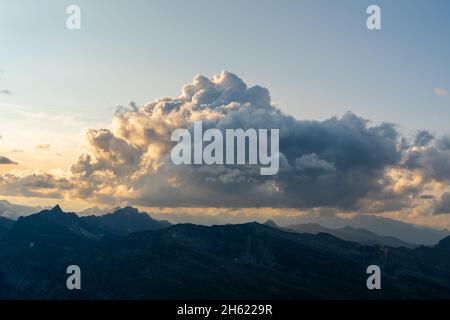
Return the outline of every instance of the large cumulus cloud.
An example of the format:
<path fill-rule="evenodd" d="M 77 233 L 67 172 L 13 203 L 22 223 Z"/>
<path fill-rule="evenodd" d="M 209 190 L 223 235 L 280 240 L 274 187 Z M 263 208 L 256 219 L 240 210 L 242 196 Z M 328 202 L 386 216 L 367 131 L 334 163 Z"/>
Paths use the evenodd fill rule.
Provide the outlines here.
<path fill-rule="evenodd" d="M 79 181 L 78 195 L 107 202 L 124 201 L 150 206 L 197 206 L 253 207 L 258 206 L 283 207 L 306 207 L 329 206 L 349 209 L 355 207 L 359 200 L 370 194 L 380 192 L 387 186 L 382 183 L 386 168 L 397 165 L 402 157 L 398 144 L 398 133 L 393 125 L 386 123 L 372 127 L 369 122 L 351 113 L 323 121 L 299 121 L 272 105 L 268 89 L 258 86 L 249 87 L 236 75 L 225 71 L 209 79 L 203 76 L 196 76 L 191 84 L 184 87 L 180 96 L 162 98 L 139 108 L 135 106 L 117 112 L 110 129 L 92 130 L 88 133 L 88 152 L 80 156 L 71 169 L 74 179 Z M 169 157 L 173 144 L 170 140 L 171 132 L 179 127 L 191 129 L 195 120 L 203 120 L 205 129 L 214 127 L 223 130 L 230 128 L 280 129 L 280 172 L 274 176 L 260 176 L 258 168 L 251 166 L 216 165 L 210 166 L 173 165 Z"/>
<path fill-rule="evenodd" d="M 381 212 L 412 208 L 429 197 L 429 186 L 433 181 L 441 184 L 441 195 L 450 180 L 450 137 L 437 138 L 425 131 L 421 131 L 410 141 L 401 136 L 394 125 L 389 123 L 374 124 L 350 112 L 324 121 L 304 121 L 285 114 L 272 103 L 269 91 L 261 86 L 248 87 L 236 74 L 225 72 L 209 78 L 199 75 L 183 88 L 180 96 L 164 97 L 140 107 L 133 104 L 129 107 L 118 109 L 109 128 L 89 130 L 87 134 L 87 151 L 79 156 L 71 167 L 67 177 L 59 178 L 43 173 L 22 177 L 9 176 L 0 181 L 0 188 L 9 192 L 27 193 L 31 185 L 33 195 L 80 198 L 113 205 L 127 203 L 134 205 L 170 207 L 249 207 L 304 208 L 327 207 L 350 211 Z M 280 129 L 280 170 L 275 176 L 261 176 L 258 166 L 244 165 L 173 165 L 169 154 L 174 145 L 170 135 L 175 129 L 184 128 L 193 131 L 193 122 L 202 119 L 204 128 L 230 129 Z"/>

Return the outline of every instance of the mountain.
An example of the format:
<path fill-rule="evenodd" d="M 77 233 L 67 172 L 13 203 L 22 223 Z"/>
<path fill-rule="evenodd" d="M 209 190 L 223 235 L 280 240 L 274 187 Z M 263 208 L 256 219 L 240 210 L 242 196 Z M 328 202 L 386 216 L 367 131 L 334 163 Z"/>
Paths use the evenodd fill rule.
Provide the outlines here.
<path fill-rule="evenodd" d="M 360 229 L 364 229 L 380 236 L 394 237 L 406 243 L 430 246 L 436 244 L 445 237 L 450 236 L 450 232 L 445 229 L 438 229 L 406 223 L 401 221 L 374 215 L 365 215 L 361 214 L 351 218 L 344 218 L 336 216 L 326 216 L 314 214 L 309 214 L 302 217 L 277 219 L 276 222 L 280 225 L 285 226 L 303 224 L 318 224 L 323 227 L 330 229 L 338 229 L 346 227 L 350 227 Z"/>
<path fill-rule="evenodd" d="M 38 212 L 47 208 L 37 207 L 32 207 L 20 205 L 13 204 L 5 200 L 0 200 L 0 217 L 3 217 L 8 218 L 14 220 L 18 219 L 20 216 L 27 215 Z"/>
<path fill-rule="evenodd" d="M 0 218 L 0 227 L 4 227 L 5 229 L 9 229 L 14 225 L 15 221 L 12 220 L 7 218 L 1 217 Z"/>
<path fill-rule="evenodd" d="M 113 213 L 101 216 L 92 216 L 80 217 L 74 213 L 64 213 L 58 204 L 50 210 L 44 210 L 38 213 L 25 217 L 20 217 L 18 221 L 14 224 L 9 232 L 5 236 L 9 238 L 18 238 L 22 239 L 27 238 L 35 240 L 44 240 L 73 241 L 82 239 L 95 240 L 97 241 L 104 238 L 113 238 L 122 237 L 136 231 L 153 230 L 164 228 L 170 225 L 168 222 L 155 220 L 145 213 L 141 213 L 136 209 L 129 207 L 117 210 Z"/>
<path fill-rule="evenodd" d="M 35 241 L 58 241 L 62 243 L 77 241 L 81 239 L 99 240 L 105 236 L 113 236 L 108 231 L 98 227 L 88 221 L 81 219 L 74 213 L 65 213 L 58 205 L 50 210 L 44 210 L 38 213 L 25 217 L 20 217 L 5 237 L 9 239 L 17 239 Z"/>
<path fill-rule="evenodd" d="M 3 217 L 0 217 L 0 238 L 4 236 L 12 227 L 14 223 L 14 221 Z"/>
<path fill-rule="evenodd" d="M 91 225 L 109 232 L 118 236 L 124 236 L 134 232 L 161 229 L 170 226 L 170 223 L 166 221 L 156 220 L 152 218 L 146 213 L 140 213 L 137 209 L 130 207 L 124 207 L 126 208 L 119 209 L 112 213 L 100 216 L 91 216 L 81 217 L 81 219 Z"/>
<path fill-rule="evenodd" d="M 0 240 L 0 298 L 19 299 L 267 299 L 415 299 L 450 298 L 450 238 L 443 239 L 435 247 L 403 248 L 381 248 L 342 240 L 328 234 L 310 234 L 291 232 L 256 223 L 207 227 L 189 224 L 179 224 L 156 230 L 131 233 L 125 237 L 94 239 L 85 236 L 79 229 L 82 219 L 61 212 L 57 207 L 53 212 L 39 213 L 27 221 L 36 231 L 31 234 L 19 232 L 15 237 L 8 237 L 26 218 L 19 220 L 6 237 Z M 382 290 L 369 291 L 366 287 L 366 267 L 373 264 L 380 266 L 382 273 Z M 82 290 L 66 290 L 66 267 L 73 264 L 80 266 L 82 273 Z M 58 241 L 63 231 L 71 236 Z M 42 221 L 51 220 L 45 228 L 41 228 Z"/>
<path fill-rule="evenodd" d="M 439 242 L 437 246 L 435 248 L 443 250 L 450 250 L 450 237 L 447 237 L 445 238 Z"/>
<path fill-rule="evenodd" d="M 264 224 L 264 225 L 274 228 L 282 228 L 280 227 L 272 220 L 267 220 Z"/>
<path fill-rule="evenodd" d="M 370 215 L 358 215 L 351 219 L 351 223 L 348 225 L 357 228 L 362 228 L 370 231 L 382 236 L 393 236 L 406 242 L 411 243 L 415 243 L 423 245 L 434 245 L 444 238 L 450 236 L 450 232 L 445 229 L 441 230 L 402 222 L 397 220 Z"/>
<path fill-rule="evenodd" d="M 449 231 L 445 229 L 439 229 L 407 223 L 396 220 L 375 215 L 366 215 L 362 214 L 351 218 L 345 218 L 334 215 L 312 213 L 299 216 L 279 216 L 270 217 L 277 225 L 281 226 L 314 223 L 330 229 L 336 229 L 349 227 L 366 230 L 382 236 L 394 237 L 406 243 L 422 245 L 435 245 L 442 239 L 450 235 Z M 206 215 L 186 213 L 174 213 L 168 218 L 172 224 L 187 223 L 206 225 L 216 225 L 245 223 L 249 221 L 257 221 L 262 223 L 269 218 L 263 216 L 259 213 L 244 213 L 237 215 L 217 214 L 219 215 Z M 156 212 L 151 215 L 155 218 L 164 219 L 168 217 L 163 213 Z"/>
<path fill-rule="evenodd" d="M 97 216 L 107 214 L 115 211 L 121 208 L 112 209 L 95 207 L 90 207 L 92 208 L 88 208 L 80 212 L 79 213 L 80 216 L 99 215 Z"/>
<path fill-rule="evenodd" d="M 374 233 L 364 229 L 358 228 L 349 227 L 345 227 L 337 229 L 332 229 L 323 227 L 318 224 L 310 223 L 312 224 L 307 224 L 291 225 L 286 227 L 286 229 L 292 230 L 297 232 L 314 234 L 325 233 L 332 235 L 340 239 L 348 241 L 352 241 L 367 245 L 380 245 L 394 247 L 399 247 L 414 248 L 418 246 L 418 245 L 408 243 L 391 236 L 380 236 Z"/>

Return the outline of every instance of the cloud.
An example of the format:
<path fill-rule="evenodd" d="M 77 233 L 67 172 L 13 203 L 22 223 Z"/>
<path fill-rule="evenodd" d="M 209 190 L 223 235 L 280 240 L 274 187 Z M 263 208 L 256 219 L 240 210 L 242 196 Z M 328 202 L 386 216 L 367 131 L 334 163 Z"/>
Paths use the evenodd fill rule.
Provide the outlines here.
<path fill-rule="evenodd" d="M 405 167 L 411 170 L 420 170 L 424 175 L 425 179 L 431 179 L 440 182 L 450 183 L 450 142 L 448 136 L 444 136 L 434 141 L 436 142 L 423 148 L 412 148 L 406 155 L 406 159 L 404 163 Z"/>
<path fill-rule="evenodd" d="M 442 136 L 438 142 L 438 148 L 442 150 L 450 150 L 450 135 L 444 135 L 443 138 Z"/>
<path fill-rule="evenodd" d="M 450 182 L 450 140 L 449 136 L 437 137 L 426 131 L 420 131 L 411 142 L 401 136 L 392 123 L 373 124 L 368 120 L 349 112 L 340 117 L 333 117 L 323 121 L 300 120 L 286 114 L 272 103 L 268 89 L 258 86 L 249 86 L 235 74 L 225 71 L 210 78 L 199 75 L 188 85 L 184 86 L 180 95 L 172 97 L 164 97 L 139 107 L 134 104 L 127 108 L 119 108 L 108 128 L 87 130 L 86 151 L 75 160 L 66 176 L 62 178 L 46 173 L 0 176 L 0 193 L 55 197 L 81 198 L 92 202 L 113 205 L 127 204 L 156 207 L 197 207 L 250 208 L 261 207 L 302 209 L 321 208 L 334 208 L 341 211 L 376 212 L 395 211 L 416 206 L 427 201 L 422 195 L 437 196 L 428 192 L 429 184 L 438 183 L 446 187 Z M 211 166 L 187 165 L 175 166 L 170 159 L 170 152 L 174 144 L 170 138 L 173 131 L 179 128 L 193 129 L 193 122 L 202 119 L 204 128 L 231 129 L 280 129 L 280 171 L 275 176 L 261 176 L 256 166 L 215 165 Z"/>
<path fill-rule="evenodd" d="M 434 138 L 434 136 L 432 134 L 425 130 L 422 130 L 418 132 L 415 138 L 414 145 L 422 147 L 428 145 Z"/>
<path fill-rule="evenodd" d="M 442 88 L 434 88 L 434 92 L 437 96 L 441 96 L 444 97 L 448 96 L 448 91 L 446 89 Z"/>
<path fill-rule="evenodd" d="M 295 168 L 301 170 L 323 170 L 327 171 L 330 170 L 334 170 L 335 168 L 333 164 L 319 158 L 315 153 L 310 153 L 312 154 L 305 155 L 299 158 L 295 159 Z"/>
<path fill-rule="evenodd" d="M 37 151 L 38 150 L 45 151 L 50 151 L 51 145 L 49 144 L 40 144 L 36 146 Z"/>
<path fill-rule="evenodd" d="M 0 155 L 0 165 L 16 165 L 17 163 L 6 157 Z"/>
<path fill-rule="evenodd" d="M 2 89 L 1 91 L 0 89 L 0 94 L 7 95 L 12 95 L 12 92 L 10 90 Z"/>
<path fill-rule="evenodd" d="M 63 198 L 73 187 L 70 181 L 65 178 L 59 178 L 51 174 L 43 172 L 35 172 L 28 174 L 20 175 L 9 173 L 0 176 L 0 194 L 8 196 L 40 197 L 58 199 Z"/>
<path fill-rule="evenodd" d="M 443 194 L 440 200 L 435 205 L 435 214 L 450 214 L 450 193 L 447 192 Z"/>
<path fill-rule="evenodd" d="M 73 176 L 80 181 L 79 196 L 105 202 L 124 201 L 150 206 L 187 206 L 253 207 L 258 206 L 303 208 L 307 207 L 328 206 L 351 208 L 357 205 L 358 200 L 371 193 L 379 192 L 385 187 L 378 182 L 383 178 L 386 167 L 398 164 L 402 156 L 397 145 L 398 134 L 394 125 L 386 123 L 372 127 L 368 121 L 350 113 L 323 121 L 301 121 L 285 114 L 271 103 L 269 91 L 261 86 L 248 87 L 238 76 L 226 71 L 209 79 L 199 75 L 189 84 L 184 87 L 180 96 L 162 98 L 138 108 L 122 109 L 115 115 L 110 129 L 90 130 L 88 134 L 88 152 L 80 156 L 70 169 Z M 171 163 L 169 153 L 174 144 L 170 140 L 171 132 L 178 128 L 192 129 L 194 120 L 203 120 L 205 129 L 214 127 L 223 130 L 230 128 L 280 128 L 281 167 L 278 175 L 271 177 L 262 177 L 254 166 L 217 165 L 213 166 L 176 166 Z"/>

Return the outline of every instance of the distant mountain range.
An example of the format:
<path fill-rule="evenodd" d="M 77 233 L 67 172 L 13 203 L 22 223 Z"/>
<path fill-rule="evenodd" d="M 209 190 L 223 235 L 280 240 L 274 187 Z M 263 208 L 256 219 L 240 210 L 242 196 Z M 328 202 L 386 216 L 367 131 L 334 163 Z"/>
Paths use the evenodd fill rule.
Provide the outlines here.
<path fill-rule="evenodd" d="M 437 244 L 440 240 L 450 235 L 449 231 L 445 229 L 438 229 L 406 223 L 400 221 L 373 215 L 358 215 L 352 218 L 344 218 L 336 216 L 327 216 L 316 214 L 310 214 L 297 217 L 284 217 L 278 216 L 274 219 L 279 226 L 286 226 L 312 224 L 318 225 L 323 228 L 335 230 L 349 227 L 355 229 L 363 229 L 383 237 L 393 237 L 404 243 L 402 245 L 384 241 L 380 242 L 393 246 L 399 246 L 406 245 L 409 247 L 416 245 L 425 245 L 429 246 Z M 188 222 L 194 224 L 207 225 L 244 223 L 254 220 L 264 222 L 263 217 L 233 216 L 234 217 L 221 216 L 181 214 L 172 214 L 168 216 L 164 214 L 156 213 L 151 214 L 157 219 L 170 219 L 169 222 L 175 224 Z M 16 220 L 20 217 L 29 215 L 50 208 L 32 207 L 13 204 L 4 200 L 0 200 L 0 217 Z M 100 208 L 94 207 L 85 210 L 79 213 L 80 216 L 101 216 L 118 210 L 120 208 Z M 354 229 L 343 230 L 346 234 L 355 232 Z M 330 233 L 328 229 L 323 231 Z M 0 228 L 0 237 L 2 232 Z M 352 240 L 346 237 L 345 239 Z"/>
<path fill-rule="evenodd" d="M 279 225 L 284 226 L 304 224 L 315 224 L 328 229 L 340 229 L 348 227 L 356 229 L 363 229 L 381 236 L 390 237 L 394 237 L 406 243 L 429 246 L 434 245 L 444 238 L 450 236 L 450 232 L 446 229 L 438 229 L 406 223 L 401 221 L 374 215 L 358 215 L 351 218 L 344 218 L 336 216 L 325 216 L 313 214 L 294 218 L 281 218 L 275 222 Z"/>
<path fill-rule="evenodd" d="M 340 239 L 350 241 L 356 242 L 367 245 L 381 245 L 393 247 L 400 247 L 413 248 L 418 247 L 418 245 L 405 242 L 401 240 L 391 236 L 380 236 L 370 231 L 360 228 L 356 228 L 347 226 L 345 227 L 336 229 L 326 228 L 314 223 L 307 224 L 291 225 L 286 227 L 287 230 L 291 230 L 302 233 L 309 233 L 313 234 L 326 233 L 334 236 Z"/>
<path fill-rule="evenodd" d="M 17 299 L 202 299 L 228 298 L 245 299 L 312 299 L 389 299 L 394 298 L 411 299 L 450 298 L 450 237 L 444 238 L 434 247 L 421 246 L 416 249 L 387 247 L 383 245 L 365 245 L 352 241 L 345 241 L 326 233 L 311 234 L 283 230 L 275 225 L 252 223 L 208 227 L 190 224 L 171 225 L 164 221 L 160 221 L 129 207 L 104 216 L 80 217 L 73 213 L 66 213 L 59 206 L 20 219 L 15 223 L 5 219 L 0 220 L 5 231 L 0 241 L 0 298 Z M 382 290 L 369 291 L 366 287 L 366 267 L 372 264 L 380 266 L 382 273 Z M 66 287 L 66 267 L 73 264 L 80 266 L 82 273 L 82 290 L 69 291 Z M 357 229 L 357 235 L 374 235 Z"/>
<path fill-rule="evenodd" d="M 270 217 L 278 226 L 285 226 L 303 224 L 317 224 L 323 227 L 331 229 L 338 229 L 348 227 L 367 230 L 381 236 L 394 237 L 406 243 L 422 245 L 435 245 L 442 239 L 450 235 L 449 231 L 445 229 L 440 229 L 407 223 L 377 215 L 372 215 L 362 214 L 350 218 L 334 215 L 325 215 L 313 213 L 295 216 L 285 216 L 279 215 Z M 174 213 L 170 215 L 170 222 L 175 224 L 180 223 L 187 223 L 206 225 L 215 225 L 245 223 L 249 221 L 257 221 L 263 224 L 269 217 L 259 216 L 257 213 L 250 215 L 244 213 L 237 215 L 209 215 L 178 213 Z M 153 217 L 157 218 L 166 219 L 167 214 L 161 213 L 152 213 Z"/>
<path fill-rule="evenodd" d="M 444 229 L 441 230 L 402 222 L 397 220 L 375 216 L 376 215 L 358 215 L 349 220 L 351 222 L 345 225 L 356 228 L 362 228 L 382 236 L 393 236 L 406 242 L 411 243 L 415 243 L 425 245 L 432 245 L 436 244 L 445 237 L 449 237 L 450 233 L 448 230 Z"/>
<path fill-rule="evenodd" d="M 14 220 L 18 219 L 21 216 L 32 214 L 48 208 L 38 207 L 33 207 L 14 204 L 11 203 L 5 200 L 0 200 L 0 217 L 2 217 Z"/>

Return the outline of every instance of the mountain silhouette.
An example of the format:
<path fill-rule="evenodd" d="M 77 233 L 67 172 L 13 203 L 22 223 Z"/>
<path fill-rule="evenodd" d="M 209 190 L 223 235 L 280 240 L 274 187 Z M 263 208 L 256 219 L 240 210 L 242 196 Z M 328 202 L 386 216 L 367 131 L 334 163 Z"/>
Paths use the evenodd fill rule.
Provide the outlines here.
<path fill-rule="evenodd" d="M 418 245 L 405 242 L 394 237 L 388 236 L 380 236 L 370 231 L 360 228 L 356 228 L 347 226 L 342 228 L 334 229 L 322 227 L 320 224 L 311 223 L 307 224 L 291 225 L 286 227 L 286 229 L 291 230 L 298 232 L 305 233 L 309 233 L 313 234 L 324 233 L 330 234 L 338 238 L 343 240 L 352 241 L 367 245 L 383 245 L 393 247 L 400 247 L 413 248 L 418 247 Z"/>
<path fill-rule="evenodd" d="M 163 222 L 153 230 L 128 233 L 136 225 L 134 221 L 152 221 L 147 226 L 153 227 L 159 223 L 132 208 L 118 210 L 105 218 L 79 217 L 73 213 L 64 213 L 59 206 L 18 220 L 0 241 L 0 298 L 17 299 L 274 299 L 391 299 L 395 298 L 410 299 L 450 298 L 450 237 L 444 239 L 434 247 L 396 248 L 345 241 L 325 233 L 313 234 L 299 233 L 257 223 L 214 226 L 209 227 L 190 224 L 169 225 Z M 79 265 L 82 271 L 82 290 L 69 291 L 66 287 L 66 268 L 70 265 Z M 366 287 L 367 267 L 373 264 L 380 266 L 382 273 L 382 290 L 369 291 Z M 114 224 L 123 222 L 126 226 L 122 229 Z"/>
<path fill-rule="evenodd" d="M 435 245 L 442 239 L 450 235 L 449 231 L 445 229 L 439 229 L 416 225 L 374 215 L 360 215 L 350 218 L 343 218 L 335 216 L 326 216 L 314 214 L 309 214 L 301 217 L 279 217 L 274 218 L 278 225 L 284 226 L 313 223 L 329 229 L 341 229 L 347 227 L 358 229 L 363 229 L 383 237 L 392 237 L 402 241 L 407 244 L 427 245 L 425 246 Z M 174 214 L 170 215 L 171 222 L 178 223 L 184 223 L 189 222 L 195 224 L 208 225 L 232 223 L 245 223 L 249 219 L 235 218 L 232 219 L 220 216 L 183 214 Z M 0 200 L 0 217 L 16 220 L 21 216 L 25 216 L 51 208 L 30 207 L 14 204 L 4 200 Z M 119 210 L 121 208 L 110 208 L 112 209 L 94 207 L 82 211 L 79 215 L 80 217 L 91 216 L 91 215 L 100 216 Z M 155 216 L 165 220 L 164 214 L 155 213 Z M 147 230 L 146 226 L 143 230 Z"/>
<path fill-rule="evenodd" d="M 63 212 L 60 206 L 56 205 L 55 207 L 49 210 L 44 210 L 38 213 L 28 216 L 19 218 L 19 219 L 5 236 L 12 239 L 49 240 L 67 241 L 86 240 L 93 240 L 97 241 L 104 238 L 118 238 L 137 231 L 161 229 L 170 225 L 168 222 L 155 220 L 145 213 L 141 213 L 136 209 L 129 207 L 117 210 L 113 213 L 101 216 L 92 216 L 80 217 L 76 214 Z"/>
<path fill-rule="evenodd" d="M 14 221 L 3 217 L 0 217 L 0 238 L 4 236 L 13 225 L 14 223 Z"/>
<path fill-rule="evenodd" d="M 166 221 L 155 220 L 145 213 L 140 213 L 137 209 L 130 207 L 124 207 L 126 208 L 119 209 L 112 213 L 100 216 L 90 216 L 82 217 L 81 219 L 91 225 L 103 230 L 107 230 L 111 233 L 118 236 L 123 236 L 135 232 L 153 230 L 164 228 L 170 226 L 170 223 Z"/>
<path fill-rule="evenodd" d="M 267 220 L 264 224 L 264 225 L 275 228 L 281 228 L 272 220 Z"/>
<path fill-rule="evenodd" d="M 450 252 L 450 236 L 448 237 L 447 237 L 441 240 L 436 247 L 436 248 L 444 250 L 449 250 Z"/>
<path fill-rule="evenodd" d="M 25 217 L 20 217 L 5 237 L 12 240 L 14 239 L 38 241 L 56 241 L 63 243 L 74 241 L 85 238 L 87 239 L 98 240 L 104 236 L 103 232 L 81 219 L 74 213 L 66 213 L 58 206 L 48 210 L 44 210 L 38 213 Z"/>

